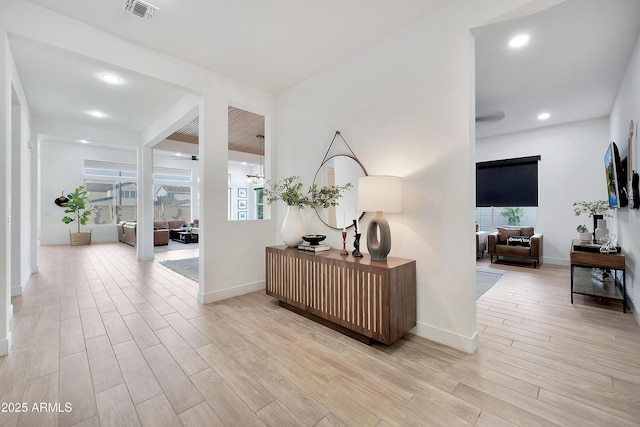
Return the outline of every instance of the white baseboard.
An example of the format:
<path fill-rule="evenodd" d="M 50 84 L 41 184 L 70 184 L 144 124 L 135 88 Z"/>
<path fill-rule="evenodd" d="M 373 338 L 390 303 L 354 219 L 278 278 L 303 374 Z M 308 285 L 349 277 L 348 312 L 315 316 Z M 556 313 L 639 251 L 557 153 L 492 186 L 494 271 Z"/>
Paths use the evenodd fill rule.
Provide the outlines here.
<path fill-rule="evenodd" d="M 253 292 L 263 290 L 265 289 L 265 280 L 256 282 L 222 290 L 205 293 L 198 292 L 198 299 L 201 304 L 208 304 L 214 302 L 219 301 Z"/>
<path fill-rule="evenodd" d="M 11 332 L 9 332 L 7 338 L 2 340 L 0 340 L 0 356 L 8 355 L 11 347 Z"/>
<path fill-rule="evenodd" d="M 22 283 L 18 286 L 12 286 L 11 291 L 11 296 L 17 296 L 22 295 L 27 285 L 30 278 L 30 274 L 27 274 L 26 276 L 22 278 Z"/>
<path fill-rule="evenodd" d="M 421 322 L 417 322 L 416 331 L 416 335 L 465 352 L 470 354 L 474 353 L 478 346 L 478 334 L 476 330 L 472 337 L 467 337 L 429 325 Z"/>
<path fill-rule="evenodd" d="M 543 256 L 543 263 L 549 263 L 547 264 L 566 266 L 570 266 L 570 262 L 568 258 L 563 258 L 547 257 Z"/>

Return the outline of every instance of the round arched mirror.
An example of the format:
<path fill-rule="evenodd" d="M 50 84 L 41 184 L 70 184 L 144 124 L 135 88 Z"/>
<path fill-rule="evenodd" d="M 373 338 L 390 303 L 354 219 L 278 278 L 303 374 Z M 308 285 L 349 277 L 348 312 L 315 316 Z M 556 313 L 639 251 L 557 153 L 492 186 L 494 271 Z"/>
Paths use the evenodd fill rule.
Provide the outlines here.
<path fill-rule="evenodd" d="M 353 184 L 351 188 L 342 192 L 342 196 L 338 201 L 338 205 L 325 208 L 317 207 L 315 211 L 324 224 L 332 228 L 337 229 L 347 228 L 353 225 L 353 219 L 362 217 L 363 212 L 357 211 L 358 180 L 360 177 L 367 176 L 367 172 L 360 162 L 356 158 L 346 155 L 336 155 L 325 160 L 319 168 L 314 179 L 314 184 L 320 187 L 337 185 L 343 186 L 349 183 Z"/>

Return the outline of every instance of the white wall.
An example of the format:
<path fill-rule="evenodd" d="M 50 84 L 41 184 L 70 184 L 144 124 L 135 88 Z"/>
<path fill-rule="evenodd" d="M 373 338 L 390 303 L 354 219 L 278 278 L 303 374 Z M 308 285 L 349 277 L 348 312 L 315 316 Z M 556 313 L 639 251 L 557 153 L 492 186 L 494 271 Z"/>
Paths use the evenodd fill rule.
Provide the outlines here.
<path fill-rule="evenodd" d="M 476 162 L 538 155 L 542 156 L 538 166 L 539 204 L 536 232 L 544 234 L 543 261 L 555 264 L 569 265 L 569 253 L 571 239 L 577 238 L 576 225 L 585 224 L 593 232 L 593 220 L 583 215 L 576 217 L 573 212 L 572 202 L 578 201 L 607 200 L 607 194 L 603 158 L 609 144 L 609 121 L 607 117 L 597 119 L 484 138 L 478 138 L 476 144 Z"/>
<path fill-rule="evenodd" d="M 63 191 L 67 194 L 79 186 L 84 184 L 84 160 L 92 160 L 109 161 L 136 164 L 136 153 L 132 151 L 127 151 L 81 144 L 61 142 L 44 139 L 40 141 L 41 169 L 40 174 L 42 178 L 41 185 L 41 233 L 40 237 L 42 245 L 69 244 L 69 231 L 74 232 L 78 229 L 75 221 L 68 225 L 61 222 L 64 208 L 55 205 L 54 201 Z M 92 231 L 92 242 L 117 241 L 116 225 L 89 225 L 81 227 L 81 231 Z"/>
<path fill-rule="evenodd" d="M 610 116 L 610 139 L 616 142 L 621 152 L 621 157 L 624 158 L 627 154 L 628 129 L 630 120 L 634 120 L 636 127 L 636 135 L 633 141 L 633 170 L 640 170 L 640 161 L 637 126 L 640 121 L 640 38 L 636 43 L 633 53 L 631 57 Z M 626 270 L 627 292 L 633 303 L 635 318 L 640 321 L 640 210 L 635 210 L 625 207 L 616 210 L 618 226 L 617 231 L 618 241 L 626 257 Z"/>
<path fill-rule="evenodd" d="M 282 94 L 278 100 L 277 145 L 274 160 L 275 179 L 298 174 L 306 184 L 310 184 L 335 131 L 339 129 L 370 175 L 395 175 L 403 177 L 403 214 L 388 214 L 393 241 L 390 256 L 417 259 L 418 334 L 472 353 L 477 345 L 474 286 L 475 280 L 474 217 L 475 139 L 472 121 L 474 114 L 474 42 L 469 30 L 527 2 L 484 1 L 474 2 L 460 0 L 450 2 L 430 16 Z M 340 231 L 321 228 L 333 247 L 342 247 Z M 278 202 L 276 219 L 281 222 L 284 215 L 283 205 Z M 369 214 L 360 227 L 366 231 Z M 308 229 L 318 227 L 317 221 L 307 225 Z"/>

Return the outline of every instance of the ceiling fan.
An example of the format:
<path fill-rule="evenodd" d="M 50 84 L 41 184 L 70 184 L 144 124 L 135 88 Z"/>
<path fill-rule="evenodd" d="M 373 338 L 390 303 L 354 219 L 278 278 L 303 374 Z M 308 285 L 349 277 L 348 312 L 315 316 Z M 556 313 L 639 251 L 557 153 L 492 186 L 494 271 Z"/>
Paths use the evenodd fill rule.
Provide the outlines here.
<path fill-rule="evenodd" d="M 170 156 L 175 160 L 184 160 L 199 161 L 199 156 L 197 155 L 192 155 L 190 156 Z"/>
<path fill-rule="evenodd" d="M 482 115 L 477 115 L 475 119 L 476 123 L 483 122 L 496 122 L 500 121 L 505 118 L 505 113 L 502 111 L 498 111 L 494 112 Z"/>

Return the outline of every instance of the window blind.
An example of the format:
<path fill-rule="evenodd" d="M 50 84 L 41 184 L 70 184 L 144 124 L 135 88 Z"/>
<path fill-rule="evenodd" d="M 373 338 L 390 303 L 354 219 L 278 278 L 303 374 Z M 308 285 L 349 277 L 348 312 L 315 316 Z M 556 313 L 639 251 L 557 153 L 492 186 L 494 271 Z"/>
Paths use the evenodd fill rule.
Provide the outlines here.
<path fill-rule="evenodd" d="M 538 207 L 538 163 L 541 159 L 540 155 L 534 156 L 476 163 L 476 207 Z"/>

